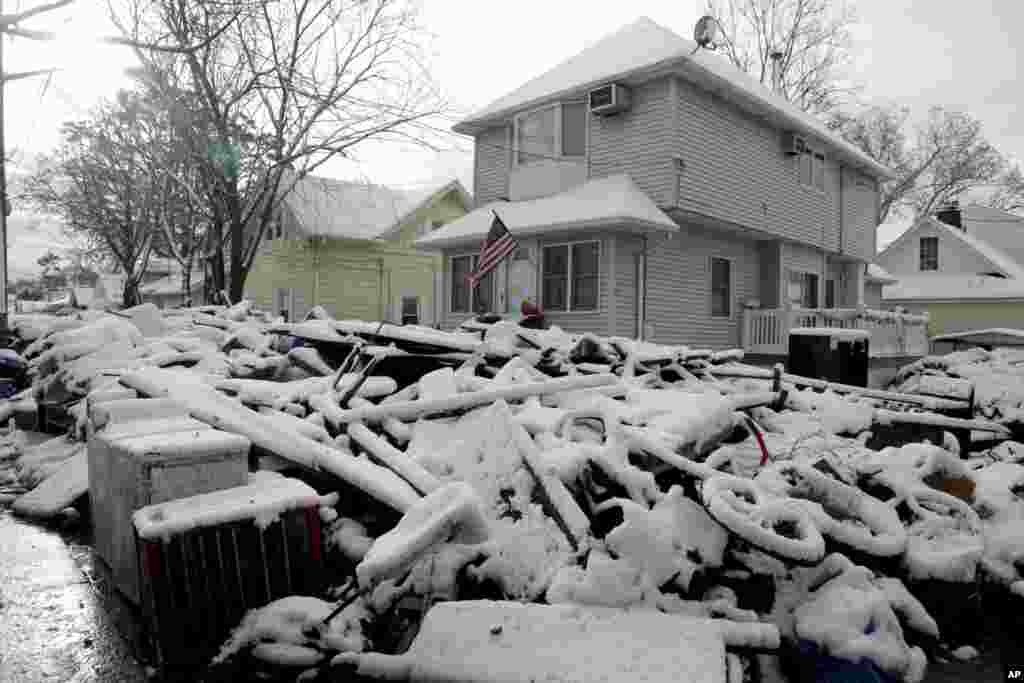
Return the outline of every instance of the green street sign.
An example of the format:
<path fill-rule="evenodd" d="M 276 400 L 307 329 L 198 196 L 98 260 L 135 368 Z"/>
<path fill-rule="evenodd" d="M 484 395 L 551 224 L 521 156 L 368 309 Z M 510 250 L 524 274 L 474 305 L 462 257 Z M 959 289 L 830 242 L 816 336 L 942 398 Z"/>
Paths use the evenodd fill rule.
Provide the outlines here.
<path fill-rule="evenodd" d="M 210 147 L 210 159 L 221 164 L 225 174 L 228 178 L 235 179 L 239 176 L 240 168 L 240 153 L 238 147 L 232 144 L 221 145 L 217 144 Z"/>

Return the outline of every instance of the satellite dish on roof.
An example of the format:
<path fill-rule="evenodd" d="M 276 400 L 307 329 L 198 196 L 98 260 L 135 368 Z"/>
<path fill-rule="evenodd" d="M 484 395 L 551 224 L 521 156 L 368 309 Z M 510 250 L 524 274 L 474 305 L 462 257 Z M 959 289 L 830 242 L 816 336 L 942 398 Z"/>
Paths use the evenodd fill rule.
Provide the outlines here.
<path fill-rule="evenodd" d="M 718 20 L 714 17 L 709 15 L 703 15 L 697 22 L 694 29 L 693 39 L 697 44 L 699 48 L 713 49 L 717 46 L 720 27 Z"/>

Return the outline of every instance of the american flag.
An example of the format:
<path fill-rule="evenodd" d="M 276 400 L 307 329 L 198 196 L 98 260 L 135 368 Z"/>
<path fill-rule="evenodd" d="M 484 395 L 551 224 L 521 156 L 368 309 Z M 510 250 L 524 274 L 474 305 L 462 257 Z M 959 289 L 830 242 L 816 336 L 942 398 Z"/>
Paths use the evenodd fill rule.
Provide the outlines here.
<path fill-rule="evenodd" d="M 469 277 L 471 287 L 475 289 L 481 280 L 496 267 L 499 263 L 516 249 L 517 243 L 495 211 L 494 216 L 490 230 L 479 255 L 476 270 Z"/>

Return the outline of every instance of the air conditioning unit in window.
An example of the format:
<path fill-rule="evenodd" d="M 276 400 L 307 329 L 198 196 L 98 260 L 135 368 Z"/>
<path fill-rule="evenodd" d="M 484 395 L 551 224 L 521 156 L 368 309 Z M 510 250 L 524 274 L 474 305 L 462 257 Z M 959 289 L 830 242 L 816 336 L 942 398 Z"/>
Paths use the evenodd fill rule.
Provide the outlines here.
<path fill-rule="evenodd" d="M 600 116 L 610 116 L 628 110 L 631 102 L 630 91 L 626 86 L 616 83 L 610 83 L 594 89 L 588 93 L 588 106 L 591 113 Z"/>
<path fill-rule="evenodd" d="M 782 137 L 782 149 L 784 153 L 789 156 L 800 155 L 807 149 L 807 144 L 804 138 L 792 132 L 785 132 Z"/>

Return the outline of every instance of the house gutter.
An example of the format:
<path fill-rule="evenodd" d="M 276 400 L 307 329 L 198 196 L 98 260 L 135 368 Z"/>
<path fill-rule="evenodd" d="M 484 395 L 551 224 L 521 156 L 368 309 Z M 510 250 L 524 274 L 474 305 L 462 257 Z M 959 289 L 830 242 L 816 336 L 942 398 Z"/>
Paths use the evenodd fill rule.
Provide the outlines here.
<path fill-rule="evenodd" d="M 639 284 L 641 288 L 640 299 L 639 323 L 638 338 L 642 341 L 646 341 L 647 299 L 648 259 L 648 237 L 645 233 L 642 238 L 643 242 L 641 266 L 642 274 Z"/>
<path fill-rule="evenodd" d="M 680 230 L 673 220 L 672 226 L 627 216 L 614 216 L 605 218 L 579 220 L 555 224 L 520 227 L 509 226 L 516 238 L 540 237 L 561 231 L 612 228 L 618 228 L 617 232 L 634 233 L 662 232 L 675 233 Z M 415 248 L 426 251 L 441 250 L 462 247 L 468 245 L 480 245 L 486 237 L 486 232 L 472 235 L 465 235 L 434 241 L 414 242 Z M 622 229 L 624 225 L 640 229 Z"/>

